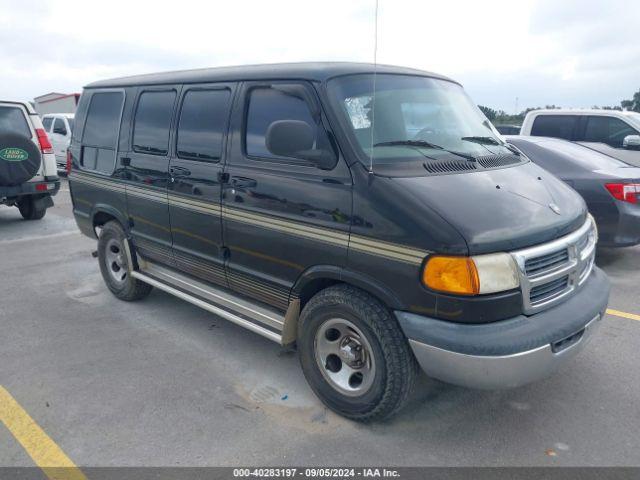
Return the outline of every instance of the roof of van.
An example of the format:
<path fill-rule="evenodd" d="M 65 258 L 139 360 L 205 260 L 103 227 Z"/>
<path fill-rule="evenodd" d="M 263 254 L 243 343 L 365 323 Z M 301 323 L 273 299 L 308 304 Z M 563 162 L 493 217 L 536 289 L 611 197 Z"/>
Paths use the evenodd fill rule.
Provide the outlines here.
<path fill-rule="evenodd" d="M 99 81 L 89 84 L 84 88 L 99 88 L 188 83 L 199 83 L 228 81 L 294 79 L 317 81 L 322 81 L 341 75 L 376 72 L 380 74 L 387 73 L 426 76 L 456 82 L 444 76 L 420 70 L 403 67 L 366 63 L 338 62 L 303 62 L 299 63 L 288 63 L 253 65 L 209 68 L 139 75 Z"/>

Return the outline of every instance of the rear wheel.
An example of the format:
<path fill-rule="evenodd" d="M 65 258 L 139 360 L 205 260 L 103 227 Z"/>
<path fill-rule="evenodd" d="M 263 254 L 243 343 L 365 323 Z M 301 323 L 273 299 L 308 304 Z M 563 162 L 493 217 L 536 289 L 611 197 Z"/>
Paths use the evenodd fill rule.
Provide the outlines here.
<path fill-rule="evenodd" d="M 360 421 L 366 421 L 387 417 L 399 410 L 407 401 L 418 372 L 417 363 L 407 341 L 396 320 L 386 307 L 367 293 L 347 285 L 338 285 L 322 291 L 310 300 L 301 314 L 297 340 L 303 372 L 313 390 L 329 408 L 346 417 Z"/>
<path fill-rule="evenodd" d="M 26 196 L 19 200 L 17 204 L 19 210 L 23 219 L 28 220 L 40 220 L 45 216 L 46 212 L 46 208 L 36 208 L 34 198 L 33 196 Z"/>
<path fill-rule="evenodd" d="M 130 301 L 140 300 L 148 295 L 152 291 L 152 286 L 134 278 L 131 275 L 131 270 L 125 249 L 126 235 L 119 223 L 112 221 L 105 224 L 100 234 L 98 242 L 98 257 L 101 271 L 104 281 L 113 294 L 121 300 Z"/>

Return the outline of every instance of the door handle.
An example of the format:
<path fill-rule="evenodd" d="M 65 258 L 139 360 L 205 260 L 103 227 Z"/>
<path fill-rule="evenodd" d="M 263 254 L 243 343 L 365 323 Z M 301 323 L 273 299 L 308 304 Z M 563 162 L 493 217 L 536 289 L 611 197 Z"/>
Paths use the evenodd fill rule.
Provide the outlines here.
<path fill-rule="evenodd" d="M 242 177 L 233 177 L 231 180 L 231 186 L 237 188 L 254 188 L 258 185 L 257 184 L 256 180 L 250 178 Z"/>
<path fill-rule="evenodd" d="M 177 167 L 170 167 L 169 173 L 170 171 L 171 176 L 176 177 L 181 177 L 190 176 L 192 172 L 188 169 L 183 167 L 179 167 L 175 166 Z"/>

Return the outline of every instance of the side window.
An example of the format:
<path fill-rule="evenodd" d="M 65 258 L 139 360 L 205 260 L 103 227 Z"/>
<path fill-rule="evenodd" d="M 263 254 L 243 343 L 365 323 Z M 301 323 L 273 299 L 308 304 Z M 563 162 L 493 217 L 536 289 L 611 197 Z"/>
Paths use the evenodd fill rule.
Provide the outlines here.
<path fill-rule="evenodd" d="M 67 129 L 63 119 L 59 118 L 55 118 L 55 120 L 53 124 L 53 133 L 59 134 L 62 135 L 67 135 Z"/>
<path fill-rule="evenodd" d="M 305 122 L 311 127 L 314 139 L 312 150 L 327 148 L 328 142 L 324 128 L 318 126 L 306 101 L 301 98 L 273 88 L 265 87 L 258 87 L 250 91 L 245 134 L 245 146 L 248 156 L 270 159 L 282 158 L 270 152 L 266 145 L 266 138 L 267 130 L 273 122 L 284 120 L 292 120 Z"/>
<path fill-rule="evenodd" d="M 617 118 L 601 116 L 589 116 L 587 122 L 585 133 L 585 137 L 584 141 L 591 142 L 598 142 L 607 144 L 613 147 L 622 148 L 624 138 L 629 135 L 636 135 L 639 133 L 623 121 Z"/>
<path fill-rule="evenodd" d="M 148 91 L 144 92 L 140 95 L 134 121 L 133 142 L 133 151 L 158 155 L 168 155 L 169 133 L 176 92 L 172 90 L 170 91 Z"/>
<path fill-rule="evenodd" d="M 568 140 L 572 140 L 574 131 L 578 118 L 577 116 L 563 115 L 540 115 L 535 118 L 531 133 L 532 136 L 542 136 L 560 138 Z"/>
<path fill-rule="evenodd" d="M 83 150 L 81 158 L 81 165 L 85 168 L 105 173 L 111 173 L 115 166 L 116 149 L 124 98 L 124 94 L 120 92 L 97 92 L 92 95 L 87 114 L 82 140 Z"/>
<path fill-rule="evenodd" d="M 53 120 L 53 118 L 51 117 L 46 117 L 42 119 L 43 126 L 45 130 L 45 131 L 49 132 L 50 131 Z"/>
<path fill-rule="evenodd" d="M 222 157 L 223 140 L 227 125 L 229 115 L 231 94 L 229 90 L 188 90 L 184 97 L 181 110 L 177 134 L 177 154 L 179 158 L 216 162 Z"/>

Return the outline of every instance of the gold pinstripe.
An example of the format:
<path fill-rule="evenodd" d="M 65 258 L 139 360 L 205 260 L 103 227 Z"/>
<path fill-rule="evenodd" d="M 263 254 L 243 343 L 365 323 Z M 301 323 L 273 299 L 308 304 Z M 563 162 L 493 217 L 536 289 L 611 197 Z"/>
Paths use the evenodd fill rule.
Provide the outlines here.
<path fill-rule="evenodd" d="M 291 234 L 373 255 L 413 264 L 421 264 L 424 258 L 431 252 L 398 244 L 376 240 L 372 238 L 305 224 L 233 207 L 212 202 L 205 202 L 169 193 L 165 194 L 145 188 L 126 185 L 127 194 L 157 202 L 167 202 L 173 206 L 214 216 L 222 215 L 225 219 Z M 125 187 L 110 180 L 105 180 L 79 173 L 73 173 L 72 180 L 124 193 Z M 80 175 L 91 178 L 80 178 Z"/>

